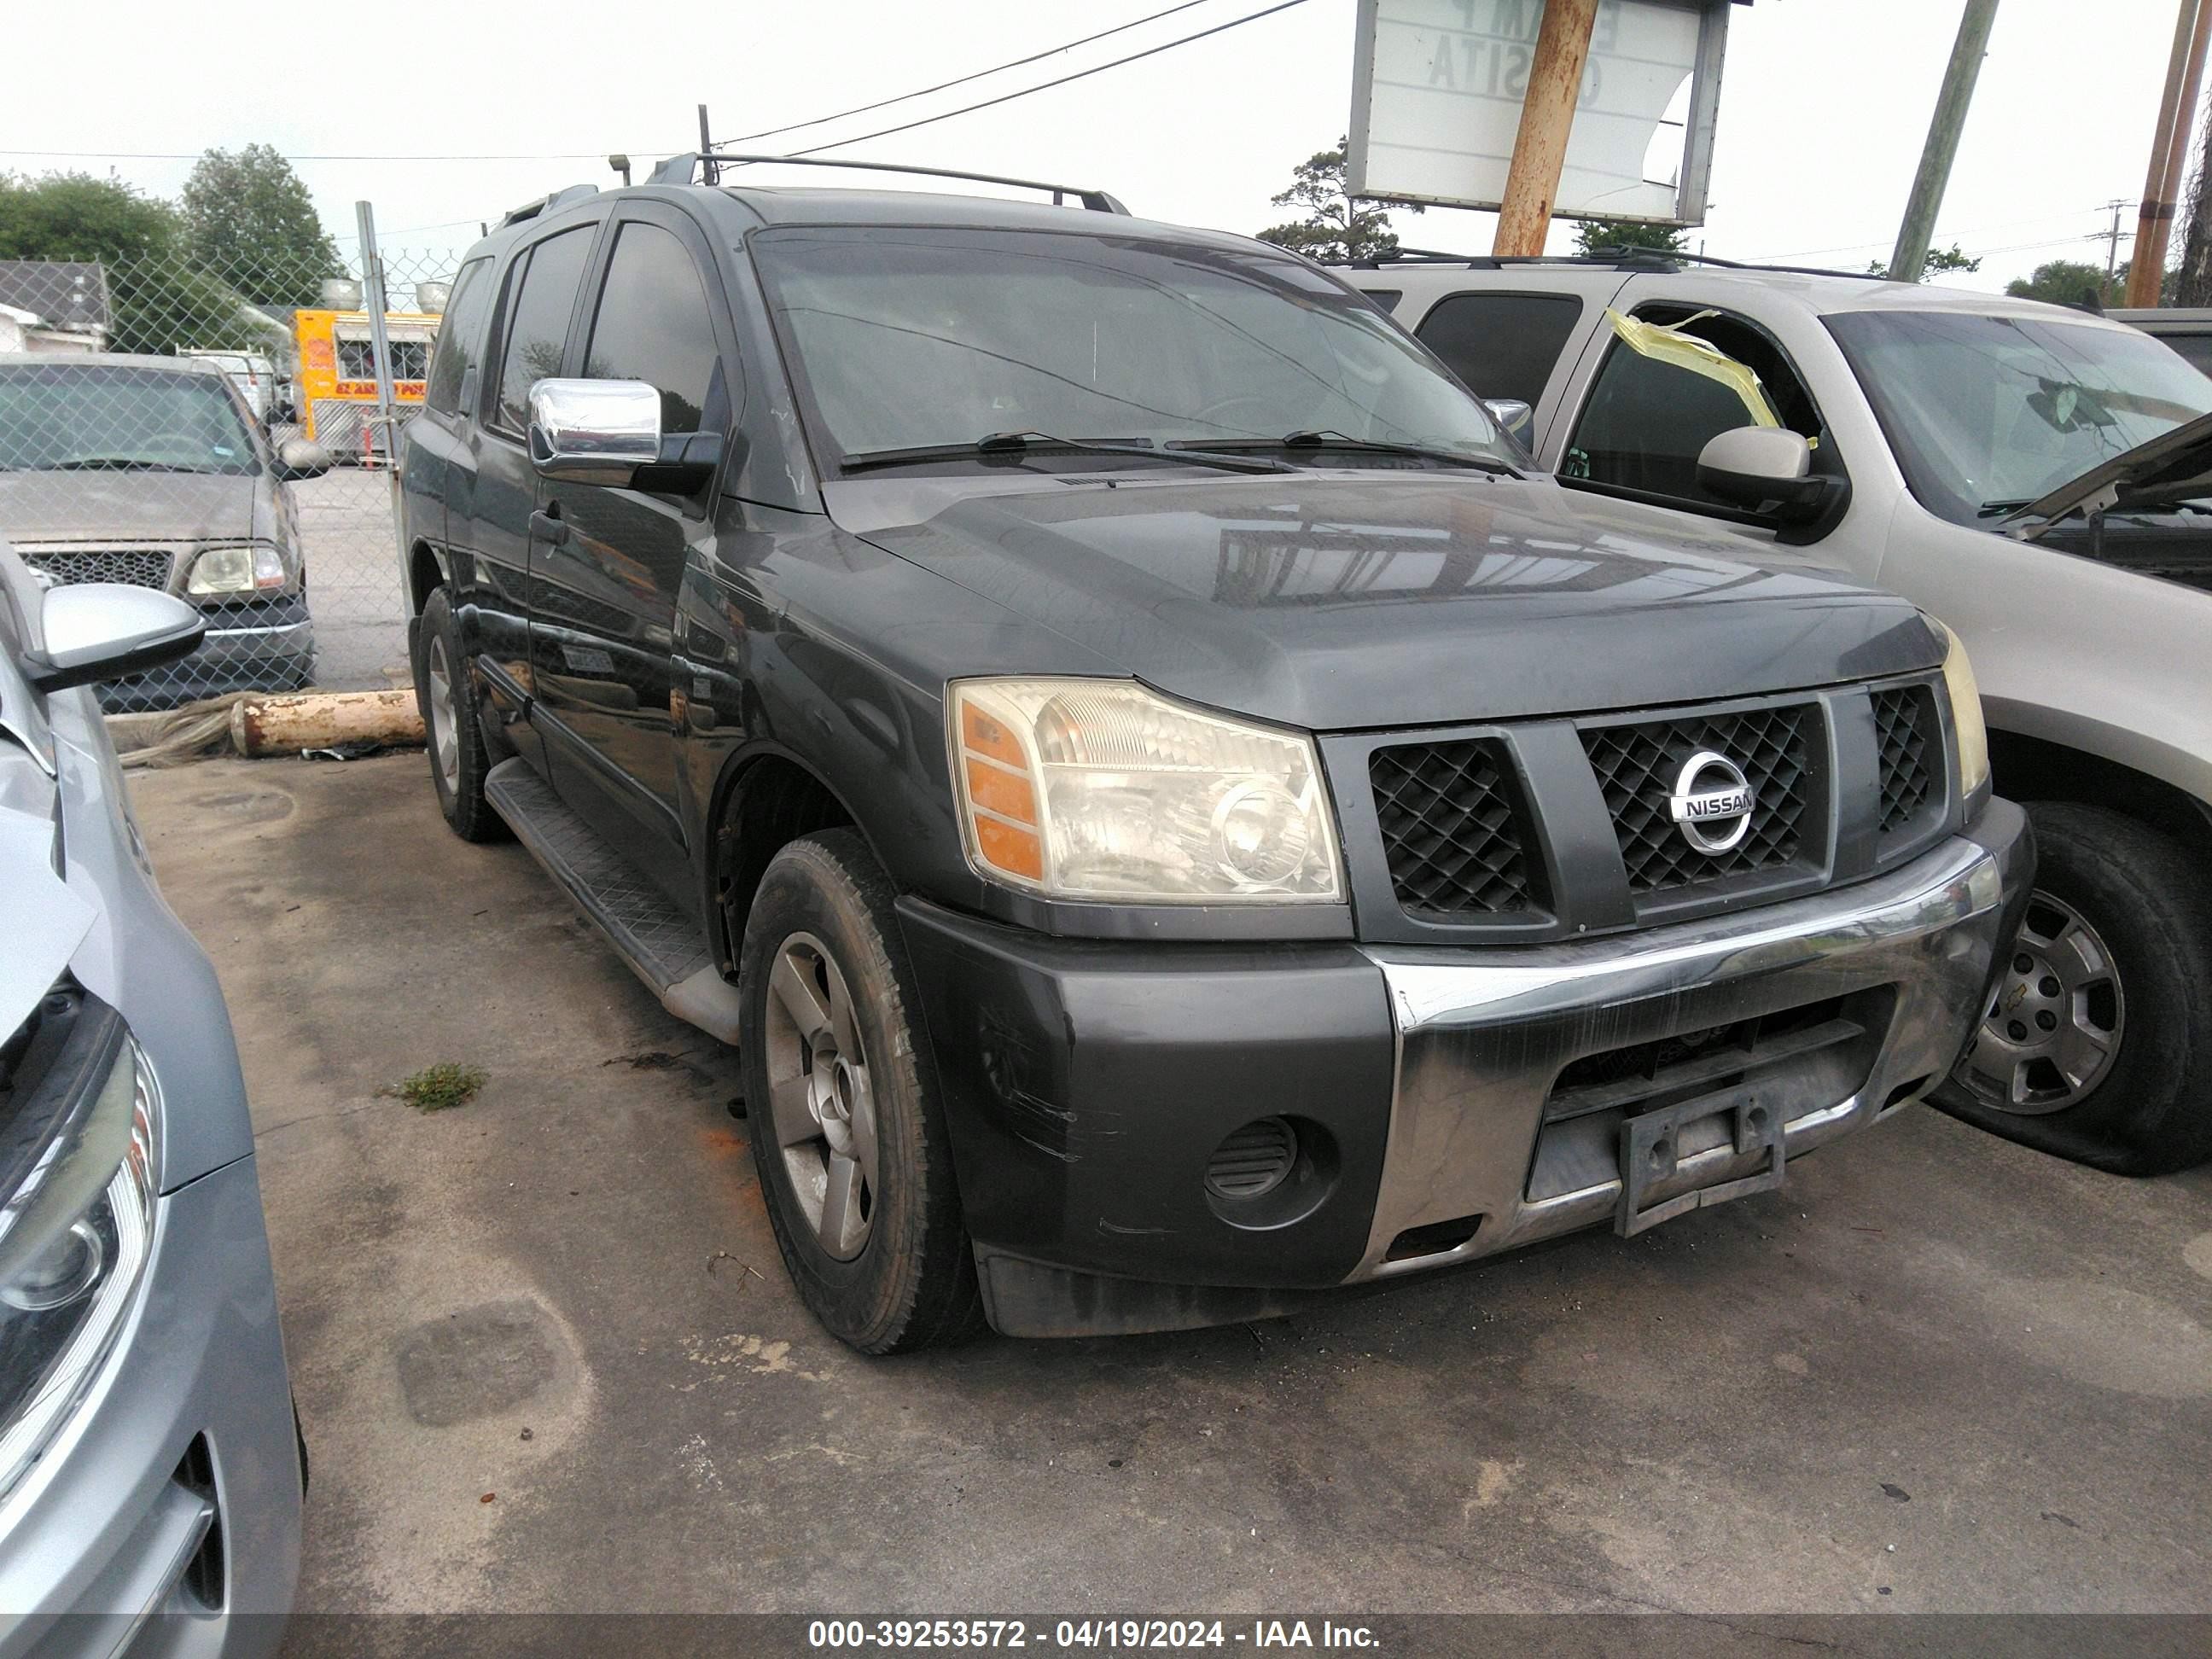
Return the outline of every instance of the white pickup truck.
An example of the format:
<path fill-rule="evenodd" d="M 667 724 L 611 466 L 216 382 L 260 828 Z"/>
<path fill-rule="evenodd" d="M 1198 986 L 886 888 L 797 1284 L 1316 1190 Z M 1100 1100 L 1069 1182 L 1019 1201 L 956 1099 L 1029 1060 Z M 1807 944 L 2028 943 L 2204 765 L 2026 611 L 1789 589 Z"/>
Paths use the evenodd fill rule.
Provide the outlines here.
<path fill-rule="evenodd" d="M 1618 258 L 1507 260 L 1409 254 L 1340 270 L 1486 399 L 1526 403 L 1510 422 L 1565 486 L 1740 528 L 1913 599 L 1962 636 L 1980 676 L 1998 791 L 2030 805 L 2041 852 L 2037 895 L 1980 1032 L 1938 1099 L 1959 1115 L 2017 1140 L 2129 1174 L 2167 1171 L 2212 1157 L 2212 380 L 2165 345 L 2120 323 L 2039 302 L 1844 276 L 1624 252 Z"/>

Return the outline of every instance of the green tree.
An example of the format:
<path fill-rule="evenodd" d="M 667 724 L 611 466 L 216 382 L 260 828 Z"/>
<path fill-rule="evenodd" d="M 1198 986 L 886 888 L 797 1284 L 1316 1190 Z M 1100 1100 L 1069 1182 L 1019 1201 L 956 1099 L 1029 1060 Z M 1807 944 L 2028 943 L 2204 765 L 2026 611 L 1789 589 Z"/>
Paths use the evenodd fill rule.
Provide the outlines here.
<path fill-rule="evenodd" d="M 179 345 L 236 347 L 250 343 L 258 334 L 240 295 L 194 266 L 184 250 L 182 221 L 169 204 L 143 196 L 123 182 L 76 173 L 50 174 L 40 179 L 0 175 L 0 258 L 99 263 L 106 271 L 111 308 L 110 349 L 167 354 Z"/>
<path fill-rule="evenodd" d="M 1576 252 L 1586 257 L 1619 247 L 1666 252 L 1681 252 L 1687 240 L 1684 230 L 1654 224 L 1588 218 L 1578 222 L 1576 233 Z"/>
<path fill-rule="evenodd" d="M 2058 259 L 2038 265 L 2028 278 L 2015 278 L 2006 285 L 2007 295 L 2079 307 L 2086 300 L 2094 301 L 2100 307 L 2119 304 L 2124 287 L 2124 269 L 2109 282 L 2102 267 L 2087 262 Z"/>
<path fill-rule="evenodd" d="M 1980 258 L 1966 255 L 1956 243 L 1946 249 L 1930 249 L 1926 256 L 1917 281 L 1924 283 L 1936 275 L 1951 272 L 1972 272 L 1979 270 Z M 1889 274 L 1886 262 L 1871 262 L 1867 269 L 1869 275 L 1885 277 Z"/>
<path fill-rule="evenodd" d="M 185 182 L 180 201 L 186 253 L 203 269 L 223 279 L 253 303 L 280 307 L 311 306 L 316 302 L 323 278 L 343 274 L 334 244 L 324 229 L 306 187 L 284 156 L 270 145 L 253 143 L 234 152 L 213 148 L 204 152 Z"/>
<path fill-rule="evenodd" d="M 1259 230 L 1258 238 L 1324 262 L 1377 258 L 1394 253 L 1399 246 L 1397 236 L 1389 228 L 1385 210 L 1348 194 L 1346 188 L 1346 139 L 1341 137 L 1335 148 L 1317 153 L 1295 168 L 1292 185 L 1272 198 L 1273 205 L 1304 209 L 1304 217 Z M 1415 204 L 1407 210 L 1417 214 L 1423 210 Z"/>

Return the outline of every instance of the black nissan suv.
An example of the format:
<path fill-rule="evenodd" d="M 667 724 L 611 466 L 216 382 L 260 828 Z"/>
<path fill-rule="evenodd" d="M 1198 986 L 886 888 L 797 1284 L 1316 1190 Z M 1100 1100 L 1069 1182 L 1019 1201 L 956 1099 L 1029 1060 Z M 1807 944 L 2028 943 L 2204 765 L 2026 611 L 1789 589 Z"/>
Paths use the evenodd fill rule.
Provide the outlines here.
<path fill-rule="evenodd" d="M 567 190 L 513 213 L 466 258 L 403 459 L 414 656 L 439 806 L 465 839 L 515 833 L 672 1011 L 741 1049 L 754 1158 L 784 1261 L 809 1307 L 854 1347 L 889 1352 L 989 1322 L 1021 1335 L 1150 1330 L 1277 1313 L 1332 1287 L 1468 1260 L 1593 1223 L 1627 1232 L 1781 1182 L 1788 1160 L 1900 1109 L 1945 1073 L 1975 1022 L 2033 862 L 2021 814 L 1990 796 L 1980 712 L 1963 651 L 1922 612 L 1718 528 L 1697 533 L 1634 504 L 1562 492 L 1425 349 L 1334 276 L 1264 243 L 1133 219 L 1108 195 L 1039 185 L 1051 201 L 691 182 L 727 158 L 677 157 L 639 187 Z"/>

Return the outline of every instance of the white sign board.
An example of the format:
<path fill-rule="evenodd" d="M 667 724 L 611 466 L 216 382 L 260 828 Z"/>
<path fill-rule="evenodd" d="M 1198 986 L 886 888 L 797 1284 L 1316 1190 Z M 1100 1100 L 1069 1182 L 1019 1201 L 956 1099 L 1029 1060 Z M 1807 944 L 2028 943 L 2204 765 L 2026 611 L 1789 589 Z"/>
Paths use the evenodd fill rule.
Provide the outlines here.
<path fill-rule="evenodd" d="M 1358 196 L 1496 210 L 1504 195 L 1544 0 L 1359 0 L 1347 185 Z M 1729 0 L 1601 0 L 1556 202 L 1556 214 L 1677 224 L 1702 222 Z"/>

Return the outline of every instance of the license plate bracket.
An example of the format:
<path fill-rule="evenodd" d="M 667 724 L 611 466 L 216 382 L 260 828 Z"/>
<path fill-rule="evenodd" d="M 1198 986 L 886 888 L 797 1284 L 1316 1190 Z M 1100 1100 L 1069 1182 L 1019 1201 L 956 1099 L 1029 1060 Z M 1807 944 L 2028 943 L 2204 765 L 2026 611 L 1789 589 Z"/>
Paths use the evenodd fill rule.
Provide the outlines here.
<path fill-rule="evenodd" d="M 1779 1187 L 1785 1178 L 1786 1140 L 1781 1111 L 1754 1096 L 1719 1102 L 1708 1095 L 1626 1119 L 1619 1139 L 1622 1189 L 1616 1213 L 1616 1232 L 1630 1237 L 1691 1211 Z M 1672 1180 L 1679 1171 L 1682 1132 L 1690 1126 L 1716 1116 L 1728 1116 L 1729 1142 L 1739 1157 L 1757 1152 L 1763 1155 L 1764 1167 L 1752 1174 L 1686 1191 L 1652 1202 L 1650 1189 Z"/>

